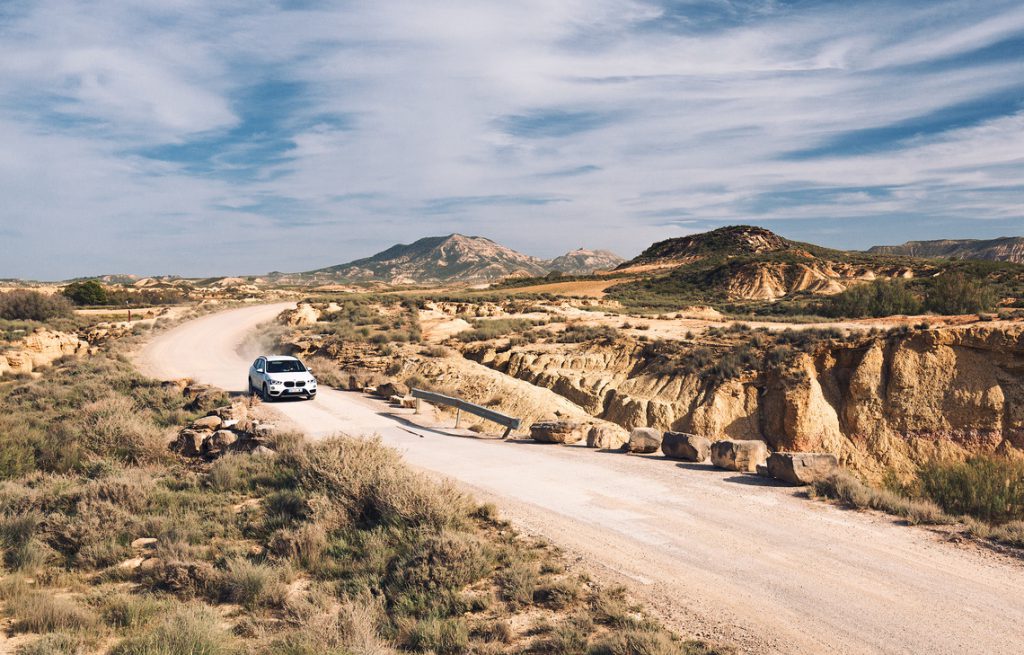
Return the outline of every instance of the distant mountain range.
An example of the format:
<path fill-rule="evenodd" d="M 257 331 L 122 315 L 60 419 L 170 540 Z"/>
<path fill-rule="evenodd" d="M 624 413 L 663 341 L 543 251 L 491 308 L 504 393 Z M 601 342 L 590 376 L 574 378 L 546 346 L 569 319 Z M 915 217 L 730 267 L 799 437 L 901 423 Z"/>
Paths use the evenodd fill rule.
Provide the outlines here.
<path fill-rule="evenodd" d="M 609 251 L 576 250 L 551 260 L 545 260 L 523 254 L 483 237 L 452 234 L 447 236 L 427 237 L 410 244 L 398 244 L 372 256 L 350 262 L 299 274 L 303 278 L 321 281 L 328 280 L 343 282 L 378 282 L 394 284 L 483 283 L 510 277 L 526 277 L 541 276 L 554 271 L 570 274 L 588 274 L 596 270 L 611 269 L 624 260 Z"/>
<path fill-rule="evenodd" d="M 1004 261 L 1016 263 L 1024 263 L 1024 237 L 1003 237 L 989 240 L 963 239 L 953 239 L 922 241 L 909 241 L 901 245 L 872 247 L 866 252 L 883 255 L 899 255 L 928 258 L 969 259 Z"/>

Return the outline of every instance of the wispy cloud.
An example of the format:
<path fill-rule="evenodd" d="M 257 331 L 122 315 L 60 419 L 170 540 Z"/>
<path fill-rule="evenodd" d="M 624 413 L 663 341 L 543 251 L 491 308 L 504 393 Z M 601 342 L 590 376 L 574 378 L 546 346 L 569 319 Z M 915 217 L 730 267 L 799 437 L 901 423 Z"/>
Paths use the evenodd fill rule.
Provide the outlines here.
<path fill-rule="evenodd" d="M 306 269 L 354 258 L 395 242 L 451 231 L 477 232 L 545 257 L 582 245 L 633 253 L 653 240 L 731 222 L 761 222 L 796 238 L 855 248 L 909 236 L 995 236 L 1024 229 L 1024 109 L 1024 9 L 1017 2 L 773 0 L 555 0 L 353 3 L 313 0 L 281 0 L 274 3 L 110 0 L 86 4 L 65 0 L 12 0 L 0 4 L 0 249 L 20 233 L 17 246 L 1 250 L 0 276 L 59 277 L 121 270 L 204 274 Z"/>

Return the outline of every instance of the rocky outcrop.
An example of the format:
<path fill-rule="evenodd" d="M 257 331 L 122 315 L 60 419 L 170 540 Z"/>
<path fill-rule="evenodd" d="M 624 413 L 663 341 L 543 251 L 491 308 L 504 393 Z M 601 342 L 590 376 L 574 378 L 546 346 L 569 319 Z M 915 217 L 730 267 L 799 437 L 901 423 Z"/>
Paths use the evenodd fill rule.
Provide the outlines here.
<path fill-rule="evenodd" d="M 688 352 L 681 346 L 678 366 L 663 366 L 651 352 L 651 346 L 623 338 L 613 343 L 523 345 L 500 352 L 481 346 L 467 348 L 466 356 L 506 374 L 558 393 L 595 417 L 616 423 L 626 429 L 642 427 L 704 435 L 711 439 L 755 439 L 765 441 L 772 450 L 831 453 L 844 465 L 871 477 L 880 477 L 889 469 L 904 474 L 934 457 L 964 458 L 973 454 L 997 452 L 1024 456 L 1024 324 L 997 323 L 880 334 L 853 333 L 846 338 L 815 341 L 777 362 L 765 350 L 752 370 L 724 380 L 710 379 L 704 371 L 687 368 Z"/>
<path fill-rule="evenodd" d="M 704 437 L 686 433 L 667 431 L 663 436 L 661 447 L 663 453 L 666 457 L 694 462 L 705 462 L 710 456 L 711 441 Z"/>
<path fill-rule="evenodd" d="M 31 373 L 37 369 L 65 356 L 82 354 L 88 351 L 89 344 L 75 335 L 51 330 L 40 327 L 30 334 L 5 346 L 0 343 L 0 375 L 9 374 L 24 374 Z"/>
<path fill-rule="evenodd" d="M 271 426 L 259 423 L 256 419 L 250 419 L 248 407 L 243 400 L 210 410 L 208 415 L 194 421 L 186 428 L 180 430 L 176 438 L 170 445 L 171 450 L 187 457 L 201 457 L 208 460 L 215 459 L 229 452 L 246 452 L 259 454 L 267 451 L 274 432 Z"/>
<path fill-rule="evenodd" d="M 629 452 L 633 453 L 646 454 L 657 452 L 661 446 L 662 438 L 662 434 L 657 430 L 649 428 L 634 428 L 631 432 L 627 448 Z"/>
<path fill-rule="evenodd" d="M 768 454 L 768 447 L 763 441 L 753 440 L 722 440 L 711 443 L 710 452 L 711 462 L 716 467 L 729 470 L 754 473 L 759 466 L 765 465 Z"/>
<path fill-rule="evenodd" d="M 838 460 L 834 455 L 826 453 L 773 453 L 768 457 L 766 466 L 768 474 L 776 479 L 793 484 L 802 485 L 807 485 L 826 478 L 838 469 Z"/>
<path fill-rule="evenodd" d="M 294 327 L 306 326 L 315 324 L 321 318 L 321 311 L 308 303 L 299 303 L 295 310 L 287 311 L 284 316 L 287 325 Z"/>
<path fill-rule="evenodd" d="M 583 437 L 583 429 L 580 423 L 570 421 L 547 421 L 531 424 L 530 429 L 530 435 L 533 440 L 544 443 L 552 443 L 571 444 L 580 441 Z"/>

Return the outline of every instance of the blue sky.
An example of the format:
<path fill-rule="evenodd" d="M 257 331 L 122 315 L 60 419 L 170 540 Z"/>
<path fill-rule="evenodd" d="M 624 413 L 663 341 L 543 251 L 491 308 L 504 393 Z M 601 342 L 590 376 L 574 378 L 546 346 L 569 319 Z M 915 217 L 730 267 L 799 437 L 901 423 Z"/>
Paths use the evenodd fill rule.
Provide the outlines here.
<path fill-rule="evenodd" d="M 396 243 L 454 231 L 484 235 L 530 254 L 549 257 L 577 247 L 608 248 L 630 257 L 655 240 L 736 223 L 762 224 L 789 237 L 847 249 L 914 239 L 1024 235 L 1024 6 L 1019 2 L 880 2 L 721 0 L 390 0 L 384 1 L 270 0 L 5 0 L 0 5 L 0 276 L 51 279 L 105 273 L 212 275 L 312 269 L 361 257 Z"/>

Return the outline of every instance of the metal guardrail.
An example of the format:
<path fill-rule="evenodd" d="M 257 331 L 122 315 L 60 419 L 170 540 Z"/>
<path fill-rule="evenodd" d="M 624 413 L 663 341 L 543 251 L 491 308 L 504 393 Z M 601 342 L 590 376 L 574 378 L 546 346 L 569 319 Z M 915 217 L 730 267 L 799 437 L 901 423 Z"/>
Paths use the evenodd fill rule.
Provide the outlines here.
<path fill-rule="evenodd" d="M 433 404 L 450 406 L 457 409 L 456 426 L 458 428 L 461 410 L 479 417 L 501 425 L 506 428 L 502 438 L 508 438 L 512 430 L 521 427 L 521 419 L 509 416 L 482 406 L 458 398 L 414 388 L 410 393 L 414 398 L 421 399 Z"/>

